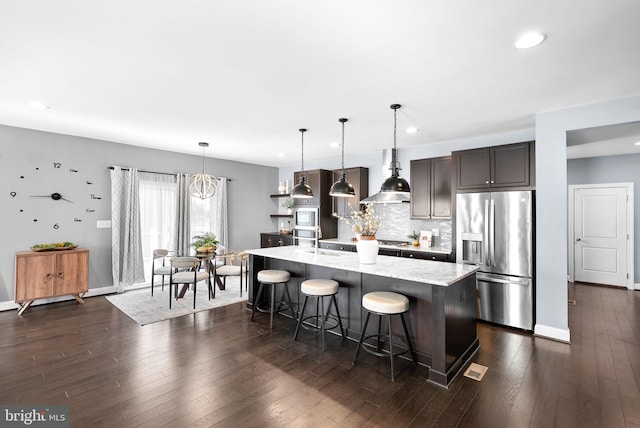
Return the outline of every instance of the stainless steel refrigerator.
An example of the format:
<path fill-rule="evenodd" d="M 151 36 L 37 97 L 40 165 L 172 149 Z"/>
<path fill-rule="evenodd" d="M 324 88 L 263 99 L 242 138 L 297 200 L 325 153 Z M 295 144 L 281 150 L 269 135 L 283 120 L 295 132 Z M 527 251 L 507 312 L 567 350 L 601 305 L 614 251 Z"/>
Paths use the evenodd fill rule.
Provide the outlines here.
<path fill-rule="evenodd" d="M 534 196 L 533 191 L 495 192 L 457 194 L 456 216 L 457 262 L 476 265 L 480 268 L 477 273 L 477 287 L 478 319 L 526 330 L 533 330 L 534 320 L 534 275 L 533 242 L 534 220 L 533 214 Z"/>

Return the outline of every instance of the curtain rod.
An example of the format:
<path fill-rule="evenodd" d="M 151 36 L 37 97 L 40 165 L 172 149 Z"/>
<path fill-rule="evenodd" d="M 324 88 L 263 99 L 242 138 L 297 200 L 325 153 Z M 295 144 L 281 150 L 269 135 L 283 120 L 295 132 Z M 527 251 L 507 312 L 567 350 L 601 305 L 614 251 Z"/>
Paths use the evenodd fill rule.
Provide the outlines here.
<path fill-rule="evenodd" d="M 159 172 L 153 171 L 139 170 L 139 172 L 148 173 L 150 173 L 164 175 L 176 176 L 177 174 L 178 173 L 173 173 Z M 129 170 L 132 168 L 126 167 L 121 167 L 121 169 L 125 170 Z M 114 166 L 110 166 L 106 168 L 113 171 L 114 167 Z M 229 183 L 233 180 L 230 178 L 226 178 L 226 179 Z M 213 176 L 213 177 L 218 179 L 224 177 L 219 177 Z"/>

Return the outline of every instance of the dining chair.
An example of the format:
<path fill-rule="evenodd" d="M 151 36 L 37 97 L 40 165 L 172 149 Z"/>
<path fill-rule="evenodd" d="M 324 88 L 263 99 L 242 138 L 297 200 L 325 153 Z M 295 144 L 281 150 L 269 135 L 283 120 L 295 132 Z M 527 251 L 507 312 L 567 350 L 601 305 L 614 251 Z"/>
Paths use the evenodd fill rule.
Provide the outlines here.
<path fill-rule="evenodd" d="M 154 284 L 155 276 L 162 276 L 162 292 L 164 289 L 165 276 L 169 276 L 171 274 L 172 270 L 171 266 L 166 263 L 168 263 L 167 259 L 173 256 L 173 252 L 169 250 L 165 249 L 155 249 L 153 252 L 152 268 L 151 279 L 151 295 L 154 296 Z"/>
<path fill-rule="evenodd" d="M 170 274 L 170 290 L 173 291 L 169 293 L 169 308 L 171 309 L 173 299 L 177 297 L 178 293 L 177 284 L 183 284 L 186 286 L 193 283 L 193 308 L 196 309 L 196 299 L 197 283 L 206 280 L 209 290 L 209 300 L 215 297 L 215 288 L 212 290 L 211 276 L 209 270 L 200 270 L 201 259 L 194 257 L 174 257 L 170 259 L 170 264 L 172 271 Z"/>
<path fill-rule="evenodd" d="M 243 285 L 243 276 L 245 290 L 247 289 L 248 279 L 248 255 L 244 252 L 231 252 L 229 253 L 216 255 L 214 261 L 216 267 L 213 269 L 214 275 L 214 284 L 219 282 L 219 278 L 222 278 L 223 289 L 226 289 L 226 278 L 229 276 L 238 276 L 240 280 L 240 297 L 242 297 Z M 223 263 L 218 266 L 218 262 Z"/>

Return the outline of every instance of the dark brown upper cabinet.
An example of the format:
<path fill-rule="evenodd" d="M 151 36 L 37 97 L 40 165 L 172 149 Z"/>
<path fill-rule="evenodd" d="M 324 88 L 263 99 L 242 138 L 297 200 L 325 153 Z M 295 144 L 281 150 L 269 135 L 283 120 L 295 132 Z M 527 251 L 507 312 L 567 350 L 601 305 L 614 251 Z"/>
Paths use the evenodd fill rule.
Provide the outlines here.
<path fill-rule="evenodd" d="M 519 143 L 469 150 L 452 152 L 456 181 L 456 187 L 458 191 L 480 190 L 508 188 L 530 188 L 535 185 L 534 176 L 534 142 Z"/>
<path fill-rule="evenodd" d="M 337 228 L 338 230 L 337 219 L 332 214 L 333 205 L 329 191 L 333 183 L 333 172 L 328 170 L 319 169 L 305 171 L 307 183 L 311 188 L 314 197 L 308 199 L 300 198 L 293 198 L 294 204 L 294 208 L 311 207 L 317 207 L 319 216 L 319 224 L 321 228 L 322 238 L 333 238 L 337 237 Z M 301 172 L 294 172 L 294 186 L 299 183 Z"/>
<path fill-rule="evenodd" d="M 322 206 L 331 207 L 331 199 L 329 195 L 329 190 L 332 184 L 333 175 L 332 171 L 321 169 L 305 170 L 307 184 L 310 186 L 313 194 L 313 198 L 293 198 L 294 206 L 298 207 L 303 206 Z M 302 172 L 296 171 L 294 172 L 293 187 L 299 183 Z"/>
<path fill-rule="evenodd" d="M 368 184 L 369 180 L 368 173 L 368 168 L 360 167 L 354 167 L 352 168 L 345 168 L 346 180 L 354 187 L 355 195 L 354 197 L 332 197 L 333 207 L 333 212 L 340 216 L 349 216 L 352 210 L 356 211 L 360 211 L 360 203 L 359 201 L 369 196 L 368 191 Z M 342 169 L 333 171 L 333 183 L 341 179 Z"/>
<path fill-rule="evenodd" d="M 416 219 L 428 219 L 451 218 L 452 214 L 451 199 L 451 177 L 452 160 L 450 156 L 437 158 L 416 160 L 411 161 L 410 177 L 411 195 L 411 218 Z"/>

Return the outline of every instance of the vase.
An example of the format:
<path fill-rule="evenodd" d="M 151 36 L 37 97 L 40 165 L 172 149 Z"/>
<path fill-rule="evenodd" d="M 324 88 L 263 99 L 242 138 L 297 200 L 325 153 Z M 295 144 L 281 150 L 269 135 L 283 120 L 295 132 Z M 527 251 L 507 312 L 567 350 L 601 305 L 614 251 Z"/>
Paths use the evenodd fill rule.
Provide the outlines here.
<path fill-rule="evenodd" d="M 356 245 L 356 249 L 358 254 L 359 260 L 361 264 L 375 264 L 378 253 L 379 248 L 379 244 L 375 237 L 376 236 L 361 236 Z"/>
<path fill-rule="evenodd" d="M 290 215 L 293 213 L 293 209 L 291 208 L 287 208 L 287 214 Z"/>

